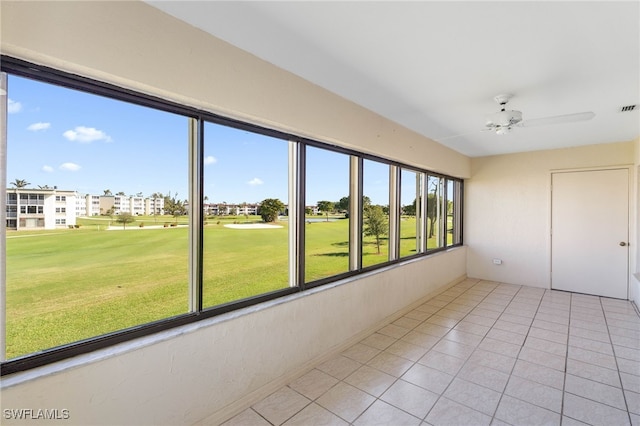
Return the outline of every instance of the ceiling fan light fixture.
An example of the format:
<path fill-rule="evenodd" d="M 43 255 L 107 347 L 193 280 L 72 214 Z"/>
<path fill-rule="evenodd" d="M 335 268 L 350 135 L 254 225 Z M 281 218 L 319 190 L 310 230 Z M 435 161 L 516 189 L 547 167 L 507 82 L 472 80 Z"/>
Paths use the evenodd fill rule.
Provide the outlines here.
<path fill-rule="evenodd" d="M 498 135 L 503 135 L 507 134 L 511 132 L 511 127 L 498 127 L 495 129 L 495 133 Z"/>
<path fill-rule="evenodd" d="M 522 121 L 522 114 L 520 111 L 510 110 L 504 110 L 504 109 L 487 117 L 486 126 L 491 128 L 496 127 L 506 127 L 514 125 Z"/>

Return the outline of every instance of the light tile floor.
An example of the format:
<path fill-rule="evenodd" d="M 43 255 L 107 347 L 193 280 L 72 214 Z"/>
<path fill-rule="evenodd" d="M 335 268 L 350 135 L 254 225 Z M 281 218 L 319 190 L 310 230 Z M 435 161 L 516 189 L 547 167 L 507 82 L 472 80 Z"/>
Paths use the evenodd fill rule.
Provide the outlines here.
<path fill-rule="evenodd" d="M 465 425 L 629 425 L 640 426 L 640 317 L 629 301 L 468 279 L 443 292 L 391 324 L 383 327 L 339 355 L 320 365 L 228 421 L 223 425 Z"/>

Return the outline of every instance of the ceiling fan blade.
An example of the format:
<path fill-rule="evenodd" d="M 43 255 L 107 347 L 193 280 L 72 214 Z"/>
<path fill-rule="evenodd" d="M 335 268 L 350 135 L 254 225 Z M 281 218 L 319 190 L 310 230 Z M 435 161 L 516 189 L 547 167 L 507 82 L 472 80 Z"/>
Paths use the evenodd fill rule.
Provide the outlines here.
<path fill-rule="evenodd" d="M 567 123 L 591 120 L 596 114 L 592 112 L 581 112 L 583 113 L 578 113 L 545 117 L 536 119 L 526 120 L 522 122 L 517 124 L 516 126 L 521 127 L 530 127 L 548 125 Z"/>
<path fill-rule="evenodd" d="M 442 141 L 456 138 L 465 136 L 478 134 L 482 132 L 488 131 L 494 129 L 486 128 L 488 129 L 483 129 L 472 132 L 460 134 L 453 135 L 434 139 L 436 141 Z"/>

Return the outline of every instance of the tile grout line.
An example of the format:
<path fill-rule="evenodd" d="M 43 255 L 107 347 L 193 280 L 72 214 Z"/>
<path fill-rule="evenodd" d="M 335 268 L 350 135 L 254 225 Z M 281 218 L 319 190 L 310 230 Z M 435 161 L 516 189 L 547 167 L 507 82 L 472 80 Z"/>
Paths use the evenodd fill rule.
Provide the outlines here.
<path fill-rule="evenodd" d="M 519 358 L 520 353 L 524 347 L 535 318 L 538 312 L 543 299 L 545 292 L 538 302 L 538 306 L 534 315 L 531 319 L 531 322 L 525 335 L 522 344 L 518 350 L 518 352 L 515 357 L 516 360 L 509 373 L 509 377 L 500 396 L 498 403 L 495 408 L 494 413 L 492 417 L 492 424 L 494 420 L 505 421 L 495 417 L 502 401 L 502 400 L 506 393 L 507 388 L 511 379 L 513 375 L 513 371 L 517 362 Z M 521 286 L 516 295 L 521 291 L 523 287 Z M 512 299 L 515 298 L 515 294 Z"/>
<path fill-rule="evenodd" d="M 601 297 L 599 297 L 598 300 L 603 313 L 604 320 L 612 350 L 614 356 L 613 356 L 616 367 L 618 378 L 620 381 L 621 391 L 625 406 L 630 426 L 633 424 L 630 412 L 624 385 L 620 371 L 620 368 L 618 362 L 618 355 L 617 357 L 615 346 L 611 337 L 611 333 L 610 331 L 605 308 L 604 308 Z"/>
<path fill-rule="evenodd" d="M 458 376 L 458 375 L 467 364 L 469 360 L 473 354 L 477 350 L 478 346 L 475 346 L 473 352 L 467 357 L 462 365 L 458 370 L 449 384 L 445 388 L 441 394 L 440 394 L 431 408 L 424 417 L 423 421 L 427 422 L 426 419 L 433 409 L 444 395 L 451 384 Z M 491 295 L 495 292 L 495 290 L 501 285 L 496 283 L 495 287 L 475 305 L 473 309 L 463 317 L 456 323 L 456 326 L 462 321 L 475 309 Z M 497 405 L 493 415 L 491 415 L 491 422 L 493 422 L 495 418 L 495 413 L 502 398 L 504 391 L 502 391 Z M 481 343 L 485 339 L 487 335 L 493 328 L 499 317 L 495 319 L 493 324 L 487 332 L 483 337 Z M 518 292 L 514 293 L 509 300 L 509 304 L 512 302 L 515 296 L 520 290 L 523 286 L 519 286 Z M 462 405 L 468 408 L 478 412 L 484 415 L 484 413 L 471 407 L 465 405 L 460 403 Z M 508 304 L 502 309 L 500 316 L 503 314 Z M 438 342 L 438 343 L 444 339 L 443 335 Z M 469 288 L 468 290 L 461 294 L 463 294 L 470 290 Z M 455 326 L 450 329 L 452 331 Z M 486 386 L 478 385 L 484 387 Z M 457 401 L 453 401 L 457 403 Z M 506 389 L 506 383 L 505 386 Z"/>
<path fill-rule="evenodd" d="M 446 296 L 438 300 L 438 304 L 430 305 L 429 312 L 425 311 L 418 311 L 429 315 L 413 327 L 409 321 L 408 328 L 406 323 L 399 327 L 405 328 L 408 331 L 397 338 L 391 335 L 383 335 L 393 339 L 393 343 L 389 344 L 383 349 L 378 348 L 365 343 L 363 345 L 378 351 L 372 358 L 359 357 L 367 360 L 362 362 L 358 359 L 349 357 L 341 354 L 340 355 L 353 361 L 358 363 L 359 365 L 355 370 L 347 374 L 344 378 L 340 379 L 321 370 L 318 370 L 332 377 L 338 381 L 317 397 L 312 399 L 302 394 L 287 384 L 285 387 L 305 398 L 309 402 L 286 419 L 279 424 L 286 423 L 313 404 L 315 404 L 332 415 L 344 421 L 348 424 L 352 425 L 362 418 L 372 406 L 378 402 L 382 403 L 423 422 L 427 423 L 427 417 L 431 414 L 438 403 L 444 399 L 446 399 L 490 418 L 491 423 L 497 420 L 506 423 L 506 422 L 496 417 L 496 415 L 506 393 L 508 387 L 511 382 L 514 371 L 520 355 L 528 340 L 538 314 L 543 314 L 553 316 L 559 312 L 563 314 L 568 311 L 568 318 L 566 326 L 567 333 L 564 341 L 566 344 L 562 385 L 560 403 L 560 424 L 564 423 L 563 419 L 574 419 L 565 414 L 565 400 L 568 370 L 569 352 L 569 342 L 571 338 L 571 329 L 573 321 L 573 312 L 582 313 L 582 308 L 595 309 L 595 304 L 591 305 L 586 303 L 587 299 L 579 301 L 581 309 L 578 312 L 573 309 L 578 307 L 576 295 L 572 293 L 568 293 L 568 307 L 562 300 L 562 303 L 554 302 L 551 297 L 554 290 L 544 289 L 541 296 L 532 292 L 531 295 L 527 294 L 525 286 L 507 284 L 484 280 L 474 280 L 469 283 L 460 283 L 438 294 L 424 303 L 427 304 L 431 301 L 440 296 Z M 445 396 L 445 393 L 450 389 L 453 382 L 457 379 L 468 381 L 468 380 L 460 376 L 463 369 L 468 366 L 474 364 L 473 357 L 475 353 L 479 355 L 480 346 L 488 337 L 492 330 L 505 331 L 523 336 L 523 340 L 514 356 L 514 362 L 508 372 L 482 364 L 480 359 L 477 361 L 478 365 L 504 373 L 508 376 L 499 396 L 498 400 L 492 414 L 486 414 L 487 412 L 471 407 L 466 404 Z M 389 391 L 395 385 L 402 380 L 404 375 L 418 364 L 453 377 L 441 392 L 435 392 L 420 385 L 410 382 L 404 381 L 438 396 L 423 417 L 419 417 L 392 403 L 382 399 L 383 395 Z M 316 401 L 340 383 L 354 388 L 370 396 L 372 400 L 351 422 L 346 420 L 342 416 L 319 404 Z M 447 328 L 446 332 L 440 336 L 424 333 L 426 335 L 437 339 L 432 345 L 428 346 L 425 353 L 418 357 L 415 361 L 409 358 L 404 358 L 410 354 L 403 352 L 403 355 L 397 355 L 391 352 L 387 352 L 390 347 L 396 343 L 401 342 L 423 348 L 427 347 L 403 339 L 418 327 L 426 323 L 435 316 L 441 316 L 448 319 L 452 325 L 443 326 L 435 322 L 429 323 L 437 326 Z M 364 366 L 393 377 L 389 385 L 379 392 L 379 397 L 367 391 L 345 381 L 346 379 Z M 522 307 L 526 307 L 528 312 L 528 307 L 532 305 L 537 300 L 535 310 L 532 317 L 526 316 L 522 316 L 530 321 L 525 334 L 518 332 L 508 328 L 504 330 L 495 327 L 498 322 L 502 321 L 516 325 L 525 325 L 521 323 L 510 321 L 511 318 L 505 319 L 501 318 L 507 313 L 508 309 L 517 309 L 517 306 L 512 306 L 515 302 L 520 303 Z M 461 341 L 445 338 L 471 315 L 481 316 L 487 319 L 487 322 L 466 321 L 471 325 L 477 325 L 489 328 L 484 334 L 477 334 L 466 330 L 458 329 L 457 331 L 464 334 L 458 337 L 464 338 L 465 333 L 482 338 L 474 344 L 469 344 L 467 340 L 462 339 Z M 618 378 L 629 422 L 633 425 L 629 405 L 622 381 L 621 372 L 619 367 L 618 360 L 613 342 L 607 315 L 607 308 L 602 297 L 595 296 L 602 315 L 607 332 L 608 342 L 612 349 Z M 382 353 L 386 353 L 408 361 L 409 367 L 397 376 L 398 373 L 391 374 L 386 372 L 368 364 L 373 359 Z M 419 362 L 423 357 L 432 351 L 438 354 L 454 358 L 463 362 L 453 375 L 444 370 L 424 364 Z M 454 344 L 466 346 L 472 349 L 468 356 L 461 357 L 455 356 L 447 352 L 443 352 L 434 348 L 443 341 L 450 342 Z M 497 317 L 473 314 L 474 310 L 481 309 L 481 303 L 491 303 L 502 310 L 493 312 L 497 313 Z M 553 409 L 524 400 L 519 397 L 511 397 L 545 410 L 556 413 Z M 605 405 L 620 410 L 618 407 L 575 394 L 579 397 L 595 403 Z M 560 339 L 554 341 L 555 337 L 551 335 L 541 337 L 536 337 L 536 339 L 558 343 Z M 253 413 L 257 415 L 271 425 L 275 425 L 252 407 L 251 409 Z M 496 390 L 483 384 L 479 384 L 474 381 L 469 382 L 475 385 L 496 392 Z M 607 385 L 608 383 L 585 377 L 579 376 L 586 380 L 593 381 L 598 384 Z M 455 289 L 457 291 L 464 290 L 454 296 L 445 293 Z M 543 386 L 550 386 L 534 380 L 522 378 Z M 590 337 L 582 337 L 581 339 L 597 342 L 601 342 Z M 606 353 L 585 348 L 582 350 L 602 354 Z M 588 361 L 583 362 L 597 367 L 606 368 Z M 616 311 L 617 306 L 610 305 L 612 312 L 617 314 Z M 495 302 L 499 301 L 501 303 L 492 303 L 491 296 L 497 296 Z M 542 349 L 536 349 L 545 353 L 553 354 L 556 352 L 548 352 Z M 517 313 L 509 312 L 509 315 L 521 317 Z M 488 320 L 493 321 L 491 326 L 487 326 Z M 451 304 L 461 305 L 452 309 Z M 505 286 L 504 291 L 500 291 L 500 286 Z M 461 298 L 466 299 L 463 303 L 459 302 Z M 452 311 L 445 313 L 440 312 L 444 310 Z M 491 290 L 487 289 L 489 283 L 491 286 Z M 372 335 L 379 332 L 378 330 L 370 334 Z M 619 321 L 627 321 L 623 317 Z M 577 323 L 575 327 L 582 329 Z M 500 355 L 499 352 L 488 351 Z M 447 302 L 440 307 L 441 302 Z M 510 343 L 503 340 L 498 340 L 501 342 Z M 632 306 L 636 315 L 635 306 Z M 516 290 L 511 295 L 511 290 Z M 433 312 L 430 311 L 433 309 L 438 309 Z M 458 319 L 456 318 L 460 315 L 463 315 Z M 594 324 L 600 323 L 597 320 Z M 547 330 L 541 327 L 540 330 Z M 536 362 L 533 364 L 542 365 Z M 484 347 L 482 351 L 487 351 Z M 406 315 L 397 319 L 404 318 Z M 418 319 L 410 318 L 416 321 Z M 540 310 L 545 307 L 544 311 Z M 508 287 L 510 290 L 506 291 Z M 584 330 L 591 330 L 587 328 Z M 613 318 L 617 320 L 615 316 Z"/>

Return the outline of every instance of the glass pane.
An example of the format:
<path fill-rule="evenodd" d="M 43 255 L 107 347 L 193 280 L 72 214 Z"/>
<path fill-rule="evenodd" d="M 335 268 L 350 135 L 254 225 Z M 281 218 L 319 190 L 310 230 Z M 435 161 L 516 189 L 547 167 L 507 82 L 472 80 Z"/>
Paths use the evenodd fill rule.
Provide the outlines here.
<path fill-rule="evenodd" d="M 447 179 L 447 203 L 446 210 L 447 220 L 446 224 L 447 246 L 454 245 L 454 230 L 455 222 L 454 218 L 455 206 L 455 198 L 454 193 L 455 181 Z"/>
<path fill-rule="evenodd" d="M 400 229 L 400 257 L 405 257 L 418 253 L 418 229 L 417 212 L 419 208 L 418 204 L 420 199 L 420 189 L 419 178 L 420 174 L 410 170 L 401 169 L 401 206 Z"/>
<path fill-rule="evenodd" d="M 305 204 L 306 208 L 305 243 L 305 281 L 308 282 L 349 271 L 349 156 L 330 151 L 312 147 L 307 147 L 306 154 L 306 197 Z"/>
<path fill-rule="evenodd" d="M 205 220 L 203 244 L 203 307 L 210 307 L 247 298 L 288 287 L 288 219 L 286 215 L 288 200 L 288 142 L 262 135 L 211 123 L 205 123 L 204 172 L 204 193 L 203 216 Z"/>
<path fill-rule="evenodd" d="M 444 187 L 444 178 L 433 176 L 428 176 L 427 185 L 427 249 L 439 248 L 444 246 L 443 230 L 444 230 L 442 217 L 443 215 L 443 205 L 444 199 L 443 195 Z"/>
<path fill-rule="evenodd" d="M 389 245 L 388 237 L 389 233 L 389 165 L 369 160 L 363 160 L 363 228 L 362 267 L 370 266 L 388 261 Z"/>
<path fill-rule="evenodd" d="M 10 75 L 8 85 L 9 106 L 7 132 L 7 178 L 8 182 L 6 323 L 8 359 L 187 312 L 188 261 L 187 218 L 181 209 L 175 216 L 167 215 L 169 204 L 182 205 L 178 197 L 188 194 L 187 121 L 185 117 Z"/>

